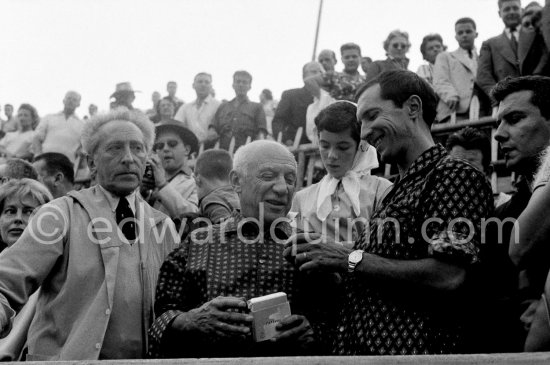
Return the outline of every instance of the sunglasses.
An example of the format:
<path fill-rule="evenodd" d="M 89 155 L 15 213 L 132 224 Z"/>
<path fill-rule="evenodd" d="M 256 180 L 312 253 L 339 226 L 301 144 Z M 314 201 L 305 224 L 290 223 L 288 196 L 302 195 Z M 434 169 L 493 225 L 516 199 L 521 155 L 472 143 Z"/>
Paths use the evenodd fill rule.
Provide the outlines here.
<path fill-rule="evenodd" d="M 392 48 L 397 49 L 404 49 L 408 48 L 408 45 L 407 44 L 399 43 L 394 43 L 393 45 L 392 43 Z"/>
<path fill-rule="evenodd" d="M 534 24 L 528 21 L 527 21 L 523 23 L 522 22 L 522 27 L 529 27 L 533 26 L 534 28 Z"/>
<path fill-rule="evenodd" d="M 153 150 L 161 150 L 164 148 L 165 144 L 165 142 L 158 142 L 153 145 Z M 170 140 L 166 142 L 166 143 L 170 148 L 174 148 L 179 145 L 179 141 L 175 140 Z"/>

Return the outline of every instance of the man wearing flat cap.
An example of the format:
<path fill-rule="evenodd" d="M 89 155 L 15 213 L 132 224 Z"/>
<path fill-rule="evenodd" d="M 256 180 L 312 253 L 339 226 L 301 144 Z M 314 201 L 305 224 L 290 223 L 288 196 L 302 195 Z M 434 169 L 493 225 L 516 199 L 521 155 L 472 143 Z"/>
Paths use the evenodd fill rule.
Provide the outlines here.
<path fill-rule="evenodd" d="M 174 219 L 179 218 L 185 213 L 198 213 L 198 198 L 196 185 L 192 175 L 192 171 L 187 165 L 188 157 L 192 154 L 198 152 L 198 140 L 194 133 L 176 122 L 160 124 L 156 128 L 156 140 L 153 147 L 154 153 L 151 157 L 150 162 L 154 177 L 150 181 L 146 179 L 142 188 L 142 192 L 147 190 L 152 191 L 151 197 L 153 207 L 165 213 Z"/>

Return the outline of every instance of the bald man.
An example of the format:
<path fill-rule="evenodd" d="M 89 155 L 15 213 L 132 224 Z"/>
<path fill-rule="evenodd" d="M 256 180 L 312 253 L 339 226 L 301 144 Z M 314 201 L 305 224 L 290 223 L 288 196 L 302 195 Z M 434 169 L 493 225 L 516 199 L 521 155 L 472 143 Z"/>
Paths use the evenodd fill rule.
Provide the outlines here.
<path fill-rule="evenodd" d="M 173 252 L 162 266 L 157 287 L 156 320 L 150 331 L 150 356 L 155 357 L 236 357 L 298 355 L 311 354 L 315 339 L 324 337 L 319 335 L 319 330 L 314 331 L 309 321 L 320 317 L 318 313 L 322 300 L 311 293 L 311 289 L 302 287 L 301 273 L 283 259 L 284 242 L 291 230 L 288 221 L 284 219 L 290 208 L 295 189 L 297 164 L 294 157 L 284 145 L 271 141 L 263 140 L 253 142 L 240 148 L 235 155 L 233 169 L 230 173 L 231 183 L 240 200 L 241 211 L 235 211 L 223 224 L 200 229 L 191 235 L 189 246 Z M 274 340 L 256 343 L 251 338 L 252 315 L 244 313 L 247 307 L 246 299 L 284 291 L 288 296 L 292 313 L 277 325 L 278 332 Z"/>
<path fill-rule="evenodd" d="M 80 140 L 84 123 L 75 113 L 76 109 L 80 106 L 81 98 L 80 94 L 74 91 L 68 91 L 63 100 L 64 107 L 62 111 L 55 114 L 48 115 L 43 118 L 37 128 L 33 143 L 33 151 L 35 155 L 51 152 L 61 153 L 68 157 L 71 163 L 75 163 L 78 151 L 81 149 Z"/>
<path fill-rule="evenodd" d="M 319 69 L 316 62 L 308 62 L 303 66 L 302 71 L 304 83 L 304 87 L 287 90 L 283 92 L 274 117 L 272 123 L 273 137 L 277 140 L 280 132 L 282 135 L 282 142 L 288 145 L 292 145 L 297 132 L 298 128 L 303 127 L 303 132 L 300 140 L 300 144 L 311 143 L 306 134 L 306 114 L 308 106 L 313 102 L 313 97 L 306 87 L 306 79 L 311 76 L 312 67 Z"/>

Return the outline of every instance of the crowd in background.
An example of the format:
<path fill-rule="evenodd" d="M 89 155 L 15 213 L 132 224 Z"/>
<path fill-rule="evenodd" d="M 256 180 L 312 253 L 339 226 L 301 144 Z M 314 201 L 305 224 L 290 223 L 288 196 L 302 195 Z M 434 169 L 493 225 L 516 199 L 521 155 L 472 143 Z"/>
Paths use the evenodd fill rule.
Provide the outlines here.
<path fill-rule="evenodd" d="M 343 68 L 337 72 L 338 58 L 334 50 L 321 50 L 316 60 L 302 65 L 303 87 L 285 90 L 277 102 L 269 89 L 262 90 L 257 103 L 248 96 L 254 76 L 242 69 L 233 74 L 234 99 L 216 100 L 211 73 L 200 72 L 192 80 L 197 99 L 185 102 L 177 97 L 177 82 L 167 82 L 166 96 L 153 92 L 151 110 L 134 109 L 135 91 L 130 81 L 116 84 L 109 110 L 101 113 L 93 103 L 82 120 L 77 115 L 82 95 L 72 90 L 64 94 L 62 111 L 41 117 L 31 104 L 4 104 L 0 136 L 0 332 L 0 359 L 59 360 L 165 357 L 211 357 L 305 355 L 382 355 L 550 351 L 550 286 L 548 253 L 550 180 L 550 6 L 531 2 L 522 8 L 520 0 L 495 0 L 505 30 L 477 47 L 477 25 L 473 16 L 454 20 L 456 47 L 452 52 L 439 34 L 426 34 L 419 48 L 426 62 L 414 73 L 408 70 L 409 34 L 395 29 L 382 42 L 388 58 L 372 61 L 356 43 L 344 43 L 338 51 Z M 450 135 L 443 146 L 432 139 L 432 124 L 454 124 L 473 119 L 493 116 L 499 124 L 494 135 L 508 171 L 515 175 L 513 190 L 494 195 L 488 179 L 491 173 L 491 136 L 476 128 L 464 128 Z M 277 321 L 275 338 L 256 343 L 248 299 L 285 291 L 293 314 Z M 310 142 L 319 150 L 317 165 L 323 172 L 314 183 L 297 192 L 297 162 L 289 147 Z M 396 173 L 391 181 L 378 175 L 379 162 L 393 165 Z M 102 229 L 99 220 L 115 229 Z"/>

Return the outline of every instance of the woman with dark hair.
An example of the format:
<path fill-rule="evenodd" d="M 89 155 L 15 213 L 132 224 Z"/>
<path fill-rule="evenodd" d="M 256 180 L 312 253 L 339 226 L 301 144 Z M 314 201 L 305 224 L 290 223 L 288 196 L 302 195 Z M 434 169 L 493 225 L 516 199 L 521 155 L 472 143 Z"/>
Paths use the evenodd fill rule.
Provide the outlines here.
<path fill-rule="evenodd" d="M 395 30 L 391 32 L 383 43 L 384 50 L 386 51 L 387 59 L 374 61 L 367 67 L 367 82 L 375 77 L 382 72 L 390 70 L 408 70 L 409 59 L 406 56 L 411 46 L 408 33 L 400 30 Z"/>
<path fill-rule="evenodd" d="M 416 73 L 427 81 L 431 84 L 433 84 L 433 69 L 437 55 L 442 52 L 446 50 L 446 46 L 443 43 L 442 37 L 438 34 L 429 34 L 424 37 L 420 49 L 424 59 L 429 63 L 420 65 Z"/>
<path fill-rule="evenodd" d="M 361 125 L 356 118 L 356 105 L 347 101 L 338 101 L 323 109 L 315 119 L 319 141 L 319 149 L 322 161 L 327 171 L 327 175 L 318 183 L 310 186 L 300 191 L 295 195 L 291 210 L 291 215 L 295 213 L 297 226 L 305 231 L 313 231 L 324 234 L 345 245 L 351 245 L 368 222 L 375 207 L 385 194 L 391 184 L 388 180 L 369 174 L 372 169 L 378 167 L 377 157 L 375 148 L 360 140 Z"/>
<path fill-rule="evenodd" d="M 35 108 L 29 104 L 22 104 L 18 110 L 18 127 L 16 131 L 7 133 L 0 141 L 0 154 L 2 157 L 13 158 L 19 158 L 28 160 L 32 160 L 32 155 L 31 148 L 34 136 L 35 135 L 34 130 L 39 122 L 39 117 Z"/>
<path fill-rule="evenodd" d="M 157 103 L 156 110 L 156 115 L 151 118 L 151 121 L 156 124 L 160 124 L 178 122 L 173 119 L 176 112 L 177 105 L 172 99 L 168 97 L 164 97 Z"/>

